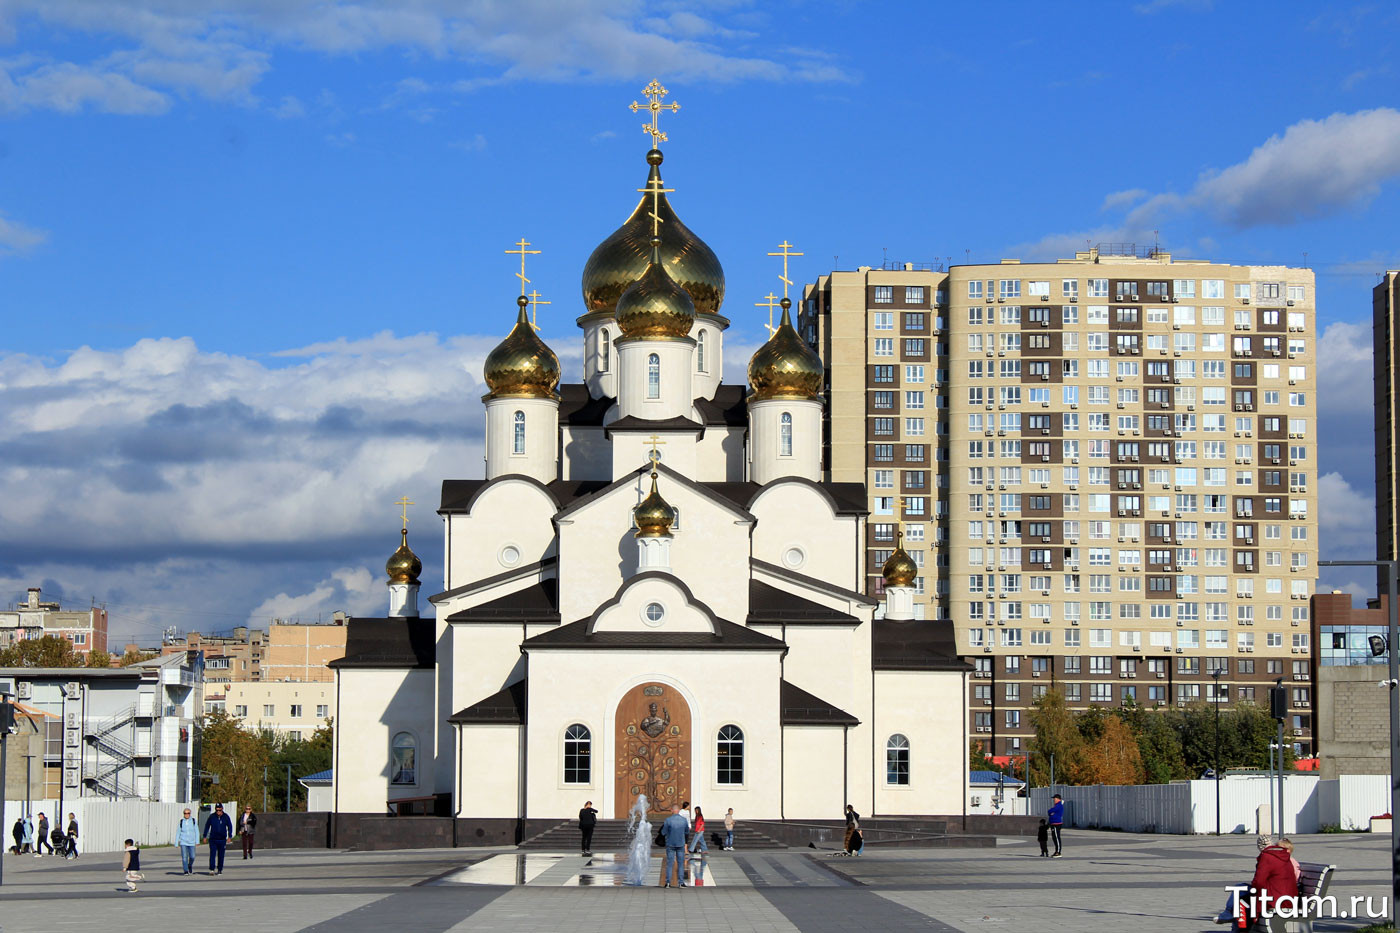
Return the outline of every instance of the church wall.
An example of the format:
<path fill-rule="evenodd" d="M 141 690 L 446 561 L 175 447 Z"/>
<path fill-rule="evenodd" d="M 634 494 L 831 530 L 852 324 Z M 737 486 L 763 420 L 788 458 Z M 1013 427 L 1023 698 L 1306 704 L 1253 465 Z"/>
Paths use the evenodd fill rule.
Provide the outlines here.
<path fill-rule="evenodd" d="M 582 480 L 589 479 L 608 480 L 612 478 L 612 446 L 606 441 L 602 427 L 562 427 L 561 432 L 562 439 L 560 475 L 565 480 Z"/>
<path fill-rule="evenodd" d="M 511 724 L 473 724 L 460 727 L 462 744 L 460 781 L 455 789 L 457 807 L 464 819 L 481 818 L 516 818 L 519 814 L 519 750 L 522 726 Z"/>
<path fill-rule="evenodd" d="M 444 718 L 496 693 L 513 681 L 520 679 L 523 662 L 519 647 L 525 635 L 521 623 L 473 623 L 451 625 L 451 654 L 453 674 L 446 700 L 443 704 Z"/>
<path fill-rule="evenodd" d="M 590 616 L 599 606 L 611 599 L 636 569 L 637 555 L 631 511 L 650 488 L 650 478 L 639 474 L 635 483 L 619 488 L 570 516 L 560 527 L 560 612 L 565 623 Z M 660 482 L 660 494 L 680 512 L 680 524 L 671 547 L 672 572 L 686 583 L 696 597 L 722 618 L 742 624 L 747 615 L 747 589 L 749 549 L 747 524 L 736 524 L 738 516 L 692 490 L 663 476 Z"/>
<path fill-rule="evenodd" d="M 508 480 L 488 487 L 476 500 L 470 514 L 449 515 L 449 563 L 446 583 L 448 588 L 459 586 L 541 560 L 552 553 L 554 540 L 553 517 L 557 509 L 549 495 L 532 483 Z M 464 607 L 455 605 L 452 612 Z"/>
<path fill-rule="evenodd" d="M 864 554 L 859 545 L 859 517 L 835 515 L 826 495 L 808 485 L 778 481 L 764 488 L 751 504 L 750 509 L 758 519 L 753 536 L 753 556 L 757 558 L 816 579 L 857 591 L 862 588 L 860 563 Z"/>
<path fill-rule="evenodd" d="M 608 478 L 615 480 L 649 464 L 651 445 L 651 431 L 625 431 L 612 434 L 611 472 Z M 692 430 L 660 432 L 664 444 L 659 449 L 662 461 L 670 468 L 691 479 L 698 479 L 698 446 L 696 434 Z"/>
<path fill-rule="evenodd" d="M 962 814 L 966 803 L 965 785 L 968 764 L 965 702 L 966 694 L 965 675 L 958 672 L 878 671 L 875 675 L 874 757 L 875 793 L 874 814 L 882 816 L 909 814 Z M 900 787 L 886 783 L 886 743 L 893 732 L 907 736 L 910 746 L 910 784 Z"/>
<path fill-rule="evenodd" d="M 849 770 L 842 767 L 844 728 L 837 726 L 790 726 L 783 727 L 784 818 L 792 820 L 815 819 L 830 820 L 842 817 L 850 788 L 844 783 L 850 778 Z"/>
<path fill-rule="evenodd" d="M 620 338 L 615 344 L 619 360 L 618 409 L 622 417 L 633 416 L 649 420 L 659 420 L 677 417 L 692 417 L 694 395 L 694 340 L 686 338 Z M 648 398 L 648 358 L 654 354 L 659 359 L 659 391 L 656 398 Z"/>
<path fill-rule="evenodd" d="M 617 397 L 617 371 L 616 352 L 613 343 L 619 332 L 614 318 L 599 316 L 588 320 L 584 325 L 584 381 L 592 398 Z"/>
<path fill-rule="evenodd" d="M 528 787 L 531 819 L 574 817 L 584 800 L 592 799 L 605 818 L 613 818 L 616 707 L 630 688 L 651 680 L 676 686 L 689 702 L 691 718 L 691 800 L 715 815 L 732 806 L 741 819 L 775 819 L 780 817 L 780 776 L 779 663 L 777 652 L 697 651 L 593 651 L 536 651 L 530 656 Z M 593 782 L 585 787 L 562 784 L 562 740 L 565 729 L 576 721 L 589 727 L 593 737 Z M 715 741 L 720 726 L 739 725 L 745 736 L 745 784 L 738 787 L 717 785 Z"/>
<path fill-rule="evenodd" d="M 719 319 L 704 315 L 698 315 L 689 336 L 697 342 L 696 359 L 696 369 L 694 379 L 694 397 L 699 398 L 713 399 L 723 375 L 723 330 L 717 323 Z M 704 363 L 703 369 L 699 358 L 703 331 Z"/>
<path fill-rule="evenodd" d="M 365 670 L 352 668 L 339 670 L 333 797 L 340 813 L 384 813 L 387 800 L 435 794 L 433 760 L 434 672 L 430 670 Z M 390 785 L 391 743 L 395 733 L 408 731 L 417 741 L 417 783 L 410 785 Z"/>
<path fill-rule="evenodd" d="M 822 402 L 808 399 L 775 399 L 748 402 L 750 429 L 750 470 L 753 481 L 763 484 L 784 476 L 797 476 L 814 481 L 821 480 Z M 785 414 L 791 418 L 791 454 L 783 456 L 781 446 L 781 418 Z"/>
<path fill-rule="evenodd" d="M 524 474 L 547 484 L 558 477 L 558 401 L 554 399 L 520 398 L 489 399 L 485 404 L 486 414 L 486 478 L 490 479 L 509 474 Z M 523 416 L 520 448 L 515 445 L 516 415 Z"/>
<path fill-rule="evenodd" d="M 697 467 L 696 479 L 708 482 L 713 481 L 740 482 L 748 480 L 745 444 L 745 429 L 738 427 L 725 428 L 713 426 L 708 428 L 698 444 L 696 453 Z"/>

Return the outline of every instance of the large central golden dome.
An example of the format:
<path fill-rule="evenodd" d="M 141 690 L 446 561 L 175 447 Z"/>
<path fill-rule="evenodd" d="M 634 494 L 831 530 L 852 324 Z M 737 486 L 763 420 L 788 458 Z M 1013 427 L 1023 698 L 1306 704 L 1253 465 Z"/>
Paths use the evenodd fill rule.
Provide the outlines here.
<path fill-rule="evenodd" d="M 689 335 L 695 316 L 695 307 L 689 295 L 668 273 L 662 265 L 654 262 L 648 264 L 644 272 L 619 298 L 615 311 L 616 321 L 623 337 L 662 338 L 683 338 Z"/>
<path fill-rule="evenodd" d="M 623 225 L 596 247 L 586 263 L 582 277 L 582 288 L 586 314 L 612 315 L 622 293 L 642 276 L 651 260 L 652 246 L 651 194 L 646 194 Z M 662 262 L 670 276 L 688 293 L 697 312 L 718 314 L 724 297 L 725 282 L 723 269 L 715 253 L 681 221 L 670 205 L 665 194 L 657 196 Z M 660 184 L 661 151 L 653 149 L 646 156 L 650 165 L 649 184 Z"/>
<path fill-rule="evenodd" d="M 557 356 L 537 335 L 528 318 L 526 308 L 530 299 L 522 295 L 517 300 L 519 311 L 516 323 L 508 335 L 486 358 L 484 368 L 484 379 L 490 391 L 484 398 L 520 397 L 531 398 L 557 398 L 556 388 L 560 380 L 560 368 Z"/>
<path fill-rule="evenodd" d="M 751 391 L 749 397 L 752 402 L 770 399 L 821 399 L 825 374 L 821 359 L 797 333 L 790 320 L 791 301 L 785 297 L 782 301 L 782 316 L 780 325 L 769 340 L 754 353 L 748 366 L 748 380 Z"/>

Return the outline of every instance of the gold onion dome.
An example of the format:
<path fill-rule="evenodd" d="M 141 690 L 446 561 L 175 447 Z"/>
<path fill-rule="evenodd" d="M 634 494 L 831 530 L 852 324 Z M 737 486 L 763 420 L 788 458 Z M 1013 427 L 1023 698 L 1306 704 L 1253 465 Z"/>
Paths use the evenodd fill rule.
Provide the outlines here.
<path fill-rule="evenodd" d="M 386 571 L 389 577 L 389 584 L 418 584 L 422 566 L 421 561 L 407 544 L 407 528 L 403 528 L 401 533 L 402 537 L 400 546 L 390 557 L 386 563 Z"/>
<path fill-rule="evenodd" d="M 681 338 L 689 336 L 695 317 L 695 306 L 689 295 L 668 273 L 662 265 L 652 261 L 641 275 L 621 296 L 616 305 L 615 318 L 622 336 L 649 338 Z"/>
<path fill-rule="evenodd" d="M 651 491 L 633 511 L 637 529 L 634 535 L 639 538 L 656 537 L 668 537 L 676 516 L 675 510 L 660 496 L 657 487 L 657 474 L 654 469 L 651 475 Z"/>
<path fill-rule="evenodd" d="M 792 302 L 786 297 L 781 301 L 782 315 L 780 324 L 770 339 L 753 354 L 748 367 L 748 380 L 751 391 L 749 400 L 758 401 L 772 399 L 821 399 L 825 373 L 820 357 L 797 333 L 791 322 L 789 310 Z"/>
<path fill-rule="evenodd" d="M 652 193 L 643 194 L 636 208 L 622 226 L 595 248 L 585 266 L 582 277 L 582 288 L 586 314 L 612 315 L 623 293 L 643 275 L 652 258 Z M 656 196 L 660 230 L 662 262 L 672 279 L 688 293 L 697 312 L 718 314 L 724 297 L 725 281 L 722 267 L 715 253 L 681 221 L 663 193 Z M 646 156 L 651 167 L 648 185 L 660 186 L 661 151 L 653 148 Z"/>
<path fill-rule="evenodd" d="M 536 334 L 527 316 L 528 297 L 522 295 L 517 300 L 520 309 L 516 323 L 505 339 L 489 353 L 485 361 L 484 378 L 489 390 L 486 399 L 506 397 L 557 398 L 556 388 L 560 380 L 560 368 L 557 356 Z"/>
<path fill-rule="evenodd" d="M 886 587 L 912 587 L 918 575 L 918 568 L 902 546 L 903 531 L 898 534 L 897 547 L 883 565 L 882 571 Z"/>

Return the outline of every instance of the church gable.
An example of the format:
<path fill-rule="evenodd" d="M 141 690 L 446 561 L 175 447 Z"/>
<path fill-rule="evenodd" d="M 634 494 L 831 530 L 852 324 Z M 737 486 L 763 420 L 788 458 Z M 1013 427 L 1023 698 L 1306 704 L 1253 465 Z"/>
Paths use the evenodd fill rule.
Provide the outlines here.
<path fill-rule="evenodd" d="M 630 579 L 610 602 L 599 608 L 590 621 L 588 628 L 590 634 L 609 632 L 694 632 L 716 634 L 716 620 L 709 608 L 695 601 L 688 588 L 679 580 L 665 573 L 647 572 Z"/>

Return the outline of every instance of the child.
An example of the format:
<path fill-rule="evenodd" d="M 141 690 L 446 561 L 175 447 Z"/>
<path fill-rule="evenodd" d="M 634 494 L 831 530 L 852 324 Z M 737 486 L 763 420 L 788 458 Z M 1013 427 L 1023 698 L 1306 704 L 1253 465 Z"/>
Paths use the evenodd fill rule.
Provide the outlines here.
<path fill-rule="evenodd" d="M 1040 855 L 1047 858 L 1050 854 L 1048 849 L 1049 827 L 1046 819 L 1041 819 L 1039 825 L 1037 833 L 1037 837 L 1040 847 Z"/>
<path fill-rule="evenodd" d="M 135 844 L 133 839 L 129 838 L 124 841 L 124 855 L 122 868 L 125 873 L 125 879 L 128 892 L 137 893 L 136 882 L 145 880 L 140 868 L 139 848 Z"/>

